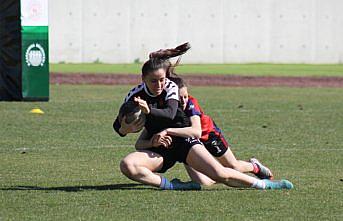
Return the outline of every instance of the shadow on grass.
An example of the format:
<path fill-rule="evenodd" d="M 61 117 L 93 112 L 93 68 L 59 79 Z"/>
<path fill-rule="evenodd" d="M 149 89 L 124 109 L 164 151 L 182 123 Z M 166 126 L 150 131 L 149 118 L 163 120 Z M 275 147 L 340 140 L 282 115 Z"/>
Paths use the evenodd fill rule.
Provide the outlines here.
<path fill-rule="evenodd" d="M 31 190 L 52 191 L 59 191 L 72 192 L 76 192 L 88 190 L 104 191 L 109 190 L 144 190 L 151 189 L 156 190 L 156 188 L 154 188 L 141 184 L 135 184 L 129 183 L 131 184 L 115 184 L 109 185 L 89 186 L 91 185 L 85 186 L 70 186 L 54 187 L 50 187 L 30 186 L 17 186 L 5 188 L 0 188 L 0 190 L 15 191 L 25 191 Z"/>
<path fill-rule="evenodd" d="M 74 186 L 52 187 L 29 186 L 16 186 L 4 188 L 0 188 L 0 191 L 30 191 L 34 190 L 43 191 L 56 191 L 73 192 L 77 192 L 90 190 L 90 191 L 94 190 L 96 191 L 119 190 L 148 190 L 163 191 L 163 190 L 142 184 L 137 184 L 129 183 L 127 184 L 118 184 L 106 185 L 92 186 L 88 185 L 84 186 Z M 216 191 L 256 191 L 255 189 L 249 188 L 226 188 L 223 186 L 222 188 L 214 187 L 204 187 L 199 191 L 206 191 L 204 192 L 211 191 L 209 192 Z M 175 190 L 173 191 L 182 192 L 186 192 L 184 191 L 191 192 L 196 192 L 200 190 Z"/>
<path fill-rule="evenodd" d="M 144 191 L 148 190 L 163 191 L 162 189 L 138 183 L 117 183 L 119 184 L 99 185 L 90 185 L 68 186 L 51 187 L 35 186 L 21 185 L 5 187 L 0 188 L 0 191 L 58 191 L 70 192 L 93 191 L 97 191 L 120 190 L 139 190 Z M 201 192 L 214 191 L 257 191 L 252 188 L 236 188 L 228 187 L 222 184 L 218 185 L 207 187 L 202 185 Z M 200 191 L 198 190 L 173 190 L 175 191 L 180 192 L 188 191 L 186 192 Z M 339 180 L 343 182 L 343 179 Z"/>

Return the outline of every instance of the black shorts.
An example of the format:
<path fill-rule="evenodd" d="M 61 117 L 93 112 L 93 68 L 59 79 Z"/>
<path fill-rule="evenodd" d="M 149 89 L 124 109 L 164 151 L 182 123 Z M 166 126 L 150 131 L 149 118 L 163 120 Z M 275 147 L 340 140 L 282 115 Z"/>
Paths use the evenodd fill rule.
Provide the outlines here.
<path fill-rule="evenodd" d="M 224 137 L 221 133 L 217 134 L 213 132 L 210 132 L 208 140 L 204 141 L 202 141 L 207 150 L 215 157 L 219 157 L 223 156 L 229 147 L 229 145 L 227 141 L 226 141 Z"/>
<path fill-rule="evenodd" d="M 147 149 L 148 150 L 158 154 L 162 156 L 163 158 L 163 164 L 162 168 L 158 171 L 155 171 L 159 173 L 163 173 L 165 172 L 172 167 L 173 167 L 176 162 L 186 163 L 186 159 L 190 150 L 194 145 L 198 144 L 202 144 L 200 140 L 199 139 L 191 138 L 185 138 L 173 137 L 173 140 L 171 148 L 167 149 L 162 147 L 155 147 Z"/>

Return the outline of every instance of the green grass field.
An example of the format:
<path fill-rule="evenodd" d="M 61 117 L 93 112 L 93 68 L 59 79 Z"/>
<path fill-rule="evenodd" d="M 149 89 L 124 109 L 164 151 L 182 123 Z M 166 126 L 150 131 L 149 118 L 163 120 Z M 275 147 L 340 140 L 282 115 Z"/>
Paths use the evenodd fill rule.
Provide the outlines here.
<path fill-rule="evenodd" d="M 126 86 L 62 86 L 51 86 L 51 100 L 45 103 L 35 102 L 0 102 L 0 155 L 0 220 L 173 220 L 343 220 L 343 194 L 343 135 L 343 89 L 279 88 L 226 88 L 194 87 L 191 91 L 201 102 L 206 112 L 212 116 L 230 139 L 233 151 L 239 159 L 247 159 L 252 156 L 256 156 L 273 169 L 276 178 L 289 178 L 295 185 L 295 189 L 290 191 L 272 191 L 240 190 L 218 185 L 206 188 L 199 192 L 164 191 L 137 184 L 121 175 L 118 166 L 121 158 L 133 150 L 134 135 L 122 139 L 112 132 L 112 122 L 120 104 L 130 87 Z M 167 178 L 178 177 L 186 181 L 188 176 L 180 164 L 166 173 Z M 40 107 L 46 113 L 42 115 L 29 114 L 30 109 Z"/>
<path fill-rule="evenodd" d="M 229 74 L 249 76 L 343 76 L 343 65 L 327 65 L 323 64 L 321 65 L 299 64 L 188 64 L 177 67 L 176 71 L 180 74 Z M 105 74 L 114 73 L 122 73 L 139 74 L 141 69 L 142 64 L 50 64 L 50 72 L 71 73 L 107 73 Z"/>

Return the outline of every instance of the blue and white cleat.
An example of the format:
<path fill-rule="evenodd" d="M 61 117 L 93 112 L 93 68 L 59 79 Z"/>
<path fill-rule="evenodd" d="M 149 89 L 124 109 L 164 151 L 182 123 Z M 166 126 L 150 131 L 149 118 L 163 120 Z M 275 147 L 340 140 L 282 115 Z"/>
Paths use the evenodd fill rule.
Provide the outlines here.
<path fill-rule="evenodd" d="M 171 179 L 171 183 L 173 187 L 173 190 L 201 190 L 201 185 L 198 183 L 191 181 L 187 182 L 183 182 L 176 178 L 172 180 Z"/>
<path fill-rule="evenodd" d="M 260 161 L 255 158 L 251 158 L 249 161 L 253 164 L 257 166 L 259 169 L 257 173 L 255 173 L 256 176 L 261 179 L 267 179 L 271 180 L 273 179 L 273 175 L 270 169 L 262 164 Z"/>
<path fill-rule="evenodd" d="M 294 187 L 294 186 L 290 181 L 286 180 L 274 181 L 267 179 L 263 179 L 264 183 L 266 184 L 265 189 L 270 189 L 274 190 L 279 189 L 293 189 Z"/>

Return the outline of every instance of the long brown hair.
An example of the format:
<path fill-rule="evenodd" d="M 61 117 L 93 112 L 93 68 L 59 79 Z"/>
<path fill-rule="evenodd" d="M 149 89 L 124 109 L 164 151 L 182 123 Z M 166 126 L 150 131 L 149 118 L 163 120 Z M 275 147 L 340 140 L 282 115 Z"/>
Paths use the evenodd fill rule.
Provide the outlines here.
<path fill-rule="evenodd" d="M 191 47 L 191 45 L 187 42 L 185 43 L 180 45 L 174 48 L 168 49 L 161 49 L 157 51 L 153 52 L 149 54 L 149 60 L 145 62 L 142 68 L 142 72 L 143 78 L 148 73 L 159 69 L 162 68 L 166 70 L 166 77 L 168 78 L 177 76 L 175 72 L 174 71 L 175 67 L 180 63 L 181 59 L 181 55 L 182 55 L 188 51 Z M 176 62 L 175 64 L 172 64 L 169 59 L 178 56 L 180 56 Z"/>

